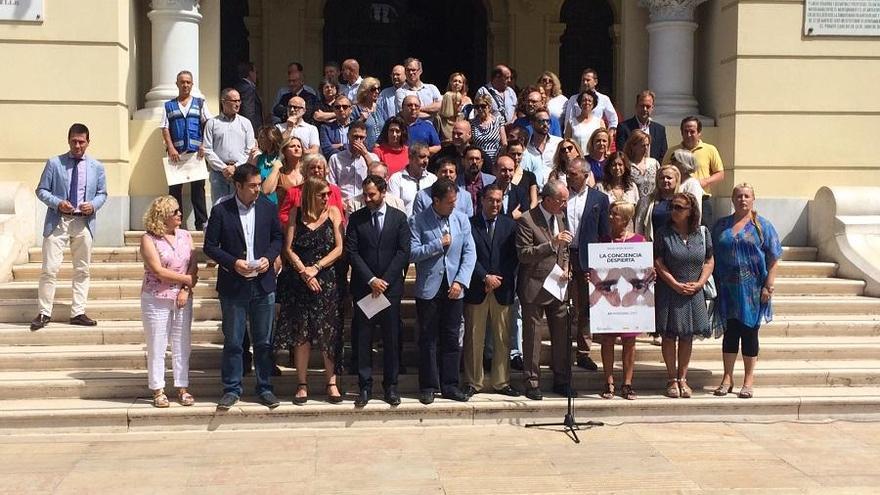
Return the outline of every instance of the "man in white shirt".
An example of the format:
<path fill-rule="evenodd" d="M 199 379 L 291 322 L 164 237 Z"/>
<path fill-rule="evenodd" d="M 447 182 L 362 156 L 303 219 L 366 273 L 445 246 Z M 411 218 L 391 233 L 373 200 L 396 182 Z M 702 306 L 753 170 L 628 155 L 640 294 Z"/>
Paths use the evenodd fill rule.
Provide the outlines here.
<path fill-rule="evenodd" d="M 391 75 L 392 86 L 384 89 L 380 92 L 377 103 L 377 110 L 382 120 L 386 121 L 400 111 L 400 107 L 396 104 L 396 91 L 405 83 L 405 68 L 401 65 L 396 65 L 392 68 Z"/>
<path fill-rule="evenodd" d="M 420 60 L 416 58 L 407 58 L 404 62 L 405 78 L 405 82 L 396 92 L 396 107 L 399 111 L 402 107 L 404 98 L 410 95 L 414 95 L 418 97 L 421 103 L 419 117 L 425 119 L 429 118 L 439 111 L 442 97 L 437 87 L 432 84 L 424 84 L 420 79 L 422 72 L 422 64 Z"/>
<path fill-rule="evenodd" d="M 517 97 L 514 90 L 510 86 L 512 78 L 511 70 L 507 66 L 499 64 L 492 71 L 490 81 L 477 90 L 476 96 L 487 95 L 490 97 L 493 113 L 501 119 L 502 124 L 512 123 L 515 119 L 515 114 L 517 102 Z"/>
<path fill-rule="evenodd" d="M 356 100 L 357 92 L 363 80 L 359 72 L 359 63 L 354 59 L 347 59 L 342 63 L 341 72 L 341 79 L 339 83 L 340 93 L 345 95 L 353 102 L 358 101 Z"/>
<path fill-rule="evenodd" d="M 577 124 L 577 120 L 580 114 L 581 110 L 578 100 L 580 93 L 587 90 L 593 90 L 598 96 L 598 101 L 592 111 L 593 115 L 599 118 L 604 118 L 606 125 L 610 132 L 610 141 L 614 140 L 616 129 L 618 125 L 618 118 L 617 113 L 608 96 L 600 92 L 596 88 L 598 85 L 598 74 L 595 69 L 587 68 L 582 72 L 582 82 L 580 91 L 570 97 L 568 101 L 565 105 L 563 123 L 565 127 Z"/>
<path fill-rule="evenodd" d="M 360 121 L 355 121 L 348 127 L 348 144 L 347 148 L 331 156 L 328 163 L 329 173 L 329 181 L 340 188 L 343 202 L 362 195 L 362 184 L 367 175 L 368 163 L 379 160 L 377 156 L 366 149 L 365 141 L 367 133 L 365 124 Z M 353 211 L 346 211 L 347 215 Z"/>
<path fill-rule="evenodd" d="M 553 169 L 553 157 L 562 138 L 549 134 L 550 120 L 549 112 L 545 109 L 539 109 L 532 117 L 533 132 L 521 162 L 523 169 L 533 172 L 536 177 L 538 187 L 542 188 L 547 181 L 550 173 Z"/>
<path fill-rule="evenodd" d="M 238 114 L 241 103 L 240 94 L 235 89 L 227 88 L 221 92 L 221 114 L 206 122 L 204 144 L 206 159 L 210 172 L 211 196 L 214 201 L 219 198 L 233 194 L 232 176 L 236 168 L 247 162 L 256 151 L 256 146 L 254 132 L 251 122 Z"/>
<path fill-rule="evenodd" d="M 320 141 L 317 127 L 302 120 L 306 112 L 306 103 L 304 99 L 298 96 L 294 96 L 289 101 L 287 105 L 288 111 L 288 117 L 286 121 L 275 125 L 281 131 L 284 138 L 288 138 L 291 134 L 296 137 L 302 142 L 304 154 L 311 154 L 320 152 Z"/>
<path fill-rule="evenodd" d="M 421 143 L 416 143 L 409 147 L 409 163 L 405 169 L 392 175 L 389 180 L 388 189 L 389 194 L 399 197 L 404 203 L 408 217 L 412 216 L 413 203 L 419 191 L 431 186 L 437 179 L 436 175 L 427 171 L 430 154 L 427 146 Z"/>

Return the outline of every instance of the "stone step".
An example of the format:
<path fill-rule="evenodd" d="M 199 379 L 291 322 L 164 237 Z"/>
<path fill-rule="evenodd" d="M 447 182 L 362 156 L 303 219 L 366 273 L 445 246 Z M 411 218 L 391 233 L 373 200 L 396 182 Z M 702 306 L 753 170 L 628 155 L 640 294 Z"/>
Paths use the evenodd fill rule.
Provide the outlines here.
<path fill-rule="evenodd" d="M 145 232 L 143 231 L 124 231 L 124 246 L 139 246 L 141 238 Z M 204 243 L 204 232 L 193 230 L 190 233 L 195 245 L 200 246 Z"/>
<path fill-rule="evenodd" d="M 11 371 L 124 369 L 129 370 L 146 370 L 146 350 L 143 344 L 104 344 L 91 345 L 15 346 L 0 346 L 0 369 Z M 874 337 L 828 338 L 820 339 L 812 338 L 772 337 L 761 340 L 761 360 L 868 360 L 880 355 L 880 338 Z M 192 346 L 190 365 L 191 370 L 219 370 L 221 362 L 222 345 L 221 341 L 199 343 Z M 720 357 L 720 341 L 712 339 L 694 342 L 692 359 L 696 361 L 710 361 Z M 645 339 L 637 343 L 635 359 L 638 363 L 650 365 L 663 363 L 660 347 L 652 345 Z M 418 345 L 414 342 L 405 342 L 402 359 L 403 365 L 417 369 L 419 360 Z M 548 340 L 542 342 L 541 362 L 549 365 L 551 358 L 551 346 Z M 373 360 L 374 366 L 381 367 L 382 359 L 381 344 L 374 345 Z M 324 366 L 321 354 L 316 350 L 311 357 L 309 366 L 317 368 Z M 288 366 L 289 356 L 285 349 L 277 353 L 276 359 L 279 366 Z M 615 349 L 615 361 L 619 363 L 621 359 L 621 346 L 617 345 Z M 598 343 L 593 353 L 593 358 L 600 363 Z M 170 366 L 170 351 L 166 355 L 166 366 Z"/>
<path fill-rule="evenodd" d="M 567 400 L 550 393 L 541 401 L 507 397 L 494 394 L 478 394 L 465 404 L 439 398 L 426 407 L 410 396 L 404 396 L 400 406 L 392 407 L 383 402 L 381 387 L 375 386 L 373 400 L 361 410 L 353 406 L 354 395 L 350 392 L 342 404 L 333 405 L 324 402 L 324 396 L 316 395 L 303 406 L 291 405 L 291 392 L 281 394 L 282 405 L 272 411 L 257 404 L 249 393 L 228 412 L 216 412 L 217 392 L 196 396 L 198 402 L 190 408 L 173 403 L 169 409 L 153 409 L 146 391 L 138 396 L 115 399 L 25 399 L 0 401 L 0 434 L 45 434 L 198 431 L 218 431 L 293 428 L 404 427 L 513 424 L 518 425 L 561 421 L 567 412 Z M 679 422 L 720 421 L 756 423 L 785 421 L 878 420 L 880 407 L 880 387 L 762 387 L 755 390 L 755 398 L 748 400 L 712 396 L 709 390 L 697 390 L 692 399 L 671 399 L 663 397 L 659 389 L 637 388 L 638 400 L 628 402 L 618 396 L 611 400 L 601 399 L 591 390 L 575 400 L 575 419 L 579 421 L 600 420 L 610 424 L 633 422 Z"/>
<path fill-rule="evenodd" d="M 780 261 L 778 264 L 777 277 L 823 277 L 827 278 L 836 276 L 838 265 L 832 262 L 802 261 Z"/>
<path fill-rule="evenodd" d="M 818 250 L 816 247 L 797 246 L 783 246 L 783 254 L 781 259 L 787 261 L 816 261 Z"/>
<path fill-rule="evenodd" d="M 775 293 L 777 296 L 792 295 L 824 295 L 847 296 L 851 295 L 858 296 L 863 295 L 866 284 L 864 281 L 838 278 L 793 278 L 778 277 L 775 282 Z"/>
<path fill-rule="evenodd" d="M 139 246 L 122 246 L 120 247 L 93 247 L 91 257 L 93 263 L 102 262 L 116 263 L 129 262 L 138 262 L 142 261 L 139 251 Z M 28 249 L 28 255 L 29 263 L 42 263 L 42 247 L 33 247 Z M 63 262 L 71 262 L 71 252 L 69 248 L 64 248 Z M 201 263 L 208 259 L 199 248 L 196 255 Z"/>
<path fill-rule="evenodd" d="M 773 308 L 775 314 L 810 314 L 814 313 L 835 314 L 880 314 L 880 298 L 876 298 L 860 296 L 806 296 L 780 295 L 773 298 Z"/>
<path fill-rule="evenodd" d="M 70 398 L 95 399 L 109 399 L 142 397 L 148 394 L 146 370 L 79 370 L 65 371 L 0 371 L 0 395 L 6 399 Z M 873 360 L 761 360 L 757 372 L 758 387 L 813 387 L 821 389 L 833 386 L 876 386 L 880 372 L 880 362 Z M 722 367 L 720 359 L 709 361 L 691 361 L 687 382 L 694 388 L 714 388 L 721 381 Z M 633 382 L 635 390 L 662 390 L 666 383 L 666 369 L 662 364 L 636 363 Z M 212 396 L 220 394 L 221 384 L 218 370 L 190 370 L 190 388 L 196 396 Z M 600 390 L 604 381 L 602 372 L 588 372 L 575 367 L 573 374 L 573 383 L 576 389 L 592 394 Z M 297 382 L 295 373 L 287 370 L 283 375 L 272 379 L 277 395 L 287 397 L 292 396 Z M 418 373 L 412 372 L 399 376 L 399 388 L 402 394 L 415 395 L 418 390 Z M 325 379 L 323 370 L 315 369 L 309 372 L 310 388 L 316 396 L 322 395 Z M 338 377 L 343 389 L 353 390 L 357 389 L 357 377 L 347 375 Z M 542 366 L 541 388 L 549 391 L 553 382 L 552 371 Z M 255 383 L 253 376 L 245 377 L 243 386 L 246 394 L 251 394 Z M 511 378 L 513 384 L 521 388 L 522 373 L 514 372 Z M 735 370 L 735 382 L 742 383 L 742 367 L 740 362 Z M 375 389 L 380 389 L 382 375 L 374 373 Z M 172 384 L 170 371 L 166 377 L 169 389 Z M 620 370 L 615 367 L 616 381 L 620 381 Z"/>

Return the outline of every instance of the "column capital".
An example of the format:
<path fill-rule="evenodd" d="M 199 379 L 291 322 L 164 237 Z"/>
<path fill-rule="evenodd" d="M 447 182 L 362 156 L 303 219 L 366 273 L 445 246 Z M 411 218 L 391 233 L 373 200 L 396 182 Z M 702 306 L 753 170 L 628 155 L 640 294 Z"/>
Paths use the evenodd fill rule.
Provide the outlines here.
<path fill-rule="evenodd" d="M 155 22 L 156 18 L 165 18 L 171 21 L 176 21 L 193 22 L 197 24 L 202 20 L 202 16 L 200 12 L 200 7 L 199 0 L 152 0 L 150 3 L 151 10 L 148 14 L 148 17 Z"/>
<path fill-rule="evenodd" d="M 639 0 L 640 6 L 647 8 L 652 22 L 673 21 L 693 21 L 695 8 L 707 0 Z"/>

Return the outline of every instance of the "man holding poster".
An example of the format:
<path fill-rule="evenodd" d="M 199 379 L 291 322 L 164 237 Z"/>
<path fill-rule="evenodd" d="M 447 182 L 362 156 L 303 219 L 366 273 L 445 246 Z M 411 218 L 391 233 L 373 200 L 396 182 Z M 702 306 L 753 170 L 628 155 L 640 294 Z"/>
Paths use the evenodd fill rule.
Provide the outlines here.
<path fill-rule="evenodd" d="M 553 391 L 564 396 L 575 396 L 576 392 L 570 386 L 571 366 L 570 357 L 571 337 L 567 323 L 566 302 L 568 296 L 566 283 L 569 272 L 569 246 L 573 239 L 564 213 L 569 194 L 565 184 L 557 180 L 549 180 L 542 189 L 542 200 L 537 207 L 526 212 L 518 221 L 516 244 L 520 263 L 517 292 L 522 305 L 523 323 L 523 351 L 526 398 L 540 401 L 543 397 L 539 387 L 540 371 L 541 335 L 537 327 L 541 318 L 546 314 L 551 337 L 551 354 L 554 379 Z M 550 293 L 544 286 L 557 283 L 551 278 L 561 272 L 562 283 L 561 291 Z"/>

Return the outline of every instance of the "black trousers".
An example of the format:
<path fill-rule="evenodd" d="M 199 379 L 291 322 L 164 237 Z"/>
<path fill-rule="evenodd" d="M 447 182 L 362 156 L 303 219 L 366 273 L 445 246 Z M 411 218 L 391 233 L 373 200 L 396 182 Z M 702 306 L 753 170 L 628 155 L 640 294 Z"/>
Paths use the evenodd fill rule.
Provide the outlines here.
<path fill-rule="evenodd" d="M 463 299 L 452 300 L 447 297 L 448 285 L 445 280 L 434 299 L 416 299 L 416 306 L 419 328 L 419 387 L 422 392 L 436 391 L 447 392 L 458 388 L 459 380 L 459 364 L 461 353 L 459 342 L 461 324 L 464 304 Z"/>
<path fill-rule="evenodd" d="M 208 218 L 206 206 L 205 189 L 205 180 L 190 182 L 190 196 L 195 222 L 195 230 L 203 230 Z M 181 209 L 183 209 L 182 197 L 183 189 L 183 184 L 178 184 L 169 186 L 169 195 L 173 196 L 176 200 Z"/>
<path fill-rule="evenodd" d="M 383 345 L 383 387 L 386 391 L 389 386 L 396 386 L 398 382 L 398 376 L 400 356 L 398 345 L 400 338 L 400 298 L 389 298 L 390 306 L 368 320 L 359 307 L 355 303 L 353 313 L 352 332 L 353 336 L 352 347 L 357 349 L 357 361 L 360 389 L 370 389 L 373 383 L 372 372 L 372 346 L 374 331 L 378 330 L 381 334 Z"/>

